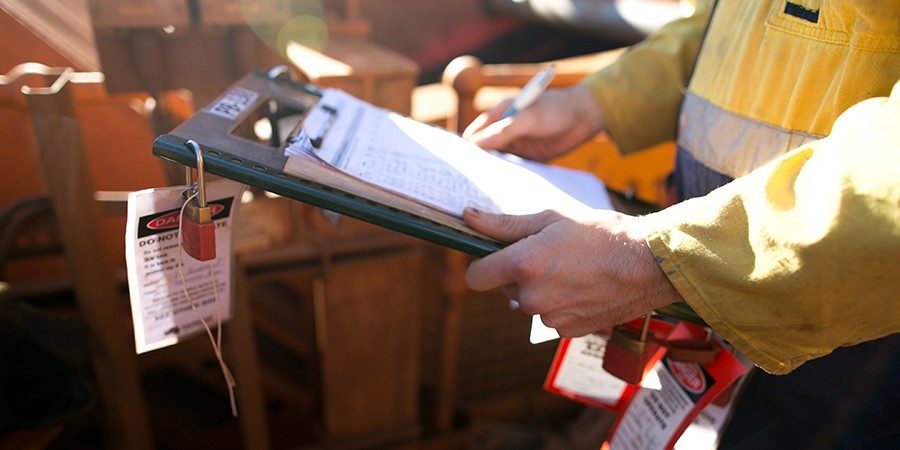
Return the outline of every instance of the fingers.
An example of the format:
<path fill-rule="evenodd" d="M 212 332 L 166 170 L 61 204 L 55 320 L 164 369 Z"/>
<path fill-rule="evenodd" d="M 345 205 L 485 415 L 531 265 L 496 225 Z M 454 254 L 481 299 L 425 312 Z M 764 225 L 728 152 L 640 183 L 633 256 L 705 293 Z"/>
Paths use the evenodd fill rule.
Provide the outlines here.
<path fill-rule="evenodd" d="M 463 211 L 463 220 L 474 229 L 502 242 L 514 242 L 537 233 L 562 217 L 559 213 L 549 210 L 536 214 L 517 216 L 513 215 L 488 213 L 469 207 Z"/>
<path fill-rule="evenodd" d="M 475 261 L 470 264 L 465 277 L 466 283 L 469 288 L 475 291 L 485 291 L 510 284 L 514 284 L 515 278 L 514 268 L 508 263 L 509 255 L 513 249 L 505 248 L 483 258 Z"/>
<path fill-rule="evenodd" d="M 512 102 L 507 101 L 501 103 L 494 108 L 478 117 L 467 129 L 463 136 L 480 147 L 487 149 L 508 149 L 518 140 L 533 135 L 538 121 L 538 115 L 532 107 L 528 108 L 511 117 L 501 118 Z"/>
<path fill-rule="evenodd" d="M 466 275 L 467 284 L 472 290 L 483 291 L 527 280 L 533 271 L 533 253 L 530 242 L 519 242 L 474 262 L 470 265 Z M 537 233 L 562 217 L 554 211 L 545 211 L 534 215 L 516 216 L 481 212 L 472 208 L 467 208 L 464 213 L 464 218 L 469 225 L 493 238 L 508 242 L 517 241 Z"/>
<path fill-rule="evenodd" d="M 507 298 L 512 299 L 518 299 L 519 295 L 519 290 L 517 285 L 513 284 L 508 284 L 501 287 L 501 291 Z"/>
<path fill-rule="evenodd" d="M 512 103 L 512 99 L 508 99 L 501 102 L 478 116 L 471 124 L 467 126 L 462 136 L 467 139 L 491 124 L 499 120 Z"/>
<path fill-rule="evenodd" d="M 542 313 L 540 317 L 545 326 L 552 328 L 557 330 L 561 337 L 580 337 L 599 330 L 587 321 L 574 315 L 566 314 L 546 314 Z"/>
<path fill-rule="evenodd" d="M 507 149 L 516 141 L 527 136 L 533 129 L 533 116 L 525 113 L 520 113 L 515 116 L 502 119 L 489 124 L 480 131 L 471 135 L 468 139 L 476 145 L 485 149 L 496 149 L 500 150 Z"/>

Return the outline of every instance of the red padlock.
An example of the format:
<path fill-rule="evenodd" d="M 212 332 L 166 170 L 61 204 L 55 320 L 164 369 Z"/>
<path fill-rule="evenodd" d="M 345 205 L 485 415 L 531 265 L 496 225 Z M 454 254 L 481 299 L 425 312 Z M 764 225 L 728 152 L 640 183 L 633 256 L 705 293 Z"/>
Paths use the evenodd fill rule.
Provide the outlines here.
<path fill-rule="evenodd" d="M 647 313 L 640 331 L 623 324 L 615 327 L 606 346 L 603 362 L 604 370 L 630 384 L 639 384 L 642 380 L 647 363 L 658 347 L 655 343 L 647 341 L 651 316 Z"/>
<path fill-rule="evenodd" d="M 721 347 L 715 342 L 710 337 L 705 340 L 688 339 L 670 340 L 666 341 L 662 344 L 667 348 L 667 356 L 669 359 L 681 362 L 691 362 L 700 364 L 705 366 L 713 363 Z"/>
<path fill-rule="evenodd" d="M 663 343 L 667 349 L 667 357 L 671 360 L 682 362 L 696 363 L 702 366 L 707 366 L 713 364 L 719 352 L 723 350 L 722 346 L 718 342 L 713 339 L 713 333 L 708 329 L 706 339 L 684 339 L 668 340 Z M 712 403 L 718 406 L 722 407 L 726 406 L 731 399 L 733 391 L 735 385 L 733 383 L 713 399 Z"/>
<path fill-rule="evenodd" d="M 207 261 L 216 259 L 215 224 L 212 220 L 211 208 L 207 204 L 205 188 L 202 154 L 198 145 L 192 140 L 188 140 L 185 145 L 193 148 L 197 156 L 197 195 L 188 202 L 184 209 L 184 214 L 181 218 L 182 246 L 187 254 L 200 261 Z M 190 176 L 188 168 L 187 176 L 190 185 Z"/>
<path fill-rule="evenodd" d="M 210 208 L 207 206 L 199 206 L 194 198 L 185 209 L 182 227 L 182 245 L 186 253 L 192 257 L 200 261 L 207 261 L 215 259 L 216 255 L 215 226 L 211 219 Z"/>

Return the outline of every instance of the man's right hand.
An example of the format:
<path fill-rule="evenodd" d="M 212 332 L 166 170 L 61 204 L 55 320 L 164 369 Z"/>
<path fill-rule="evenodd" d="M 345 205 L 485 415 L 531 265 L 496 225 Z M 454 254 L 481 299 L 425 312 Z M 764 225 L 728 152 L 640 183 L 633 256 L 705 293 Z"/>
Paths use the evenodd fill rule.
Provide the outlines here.
<path fill-rule="evenodd" d="M 535 102 L 512 117 L 500 119 L 511 104 L 511 99 L 504 101 L 477 117 L 466 129 L 463 136 L 482 148 L 506 151 L 528 159 L 543 161 L 552 159 L 585 142 L 604 129 L 605 123 L 601 108 L 586 86 L 577 85 L 569 88 L 547 90 Z"/>

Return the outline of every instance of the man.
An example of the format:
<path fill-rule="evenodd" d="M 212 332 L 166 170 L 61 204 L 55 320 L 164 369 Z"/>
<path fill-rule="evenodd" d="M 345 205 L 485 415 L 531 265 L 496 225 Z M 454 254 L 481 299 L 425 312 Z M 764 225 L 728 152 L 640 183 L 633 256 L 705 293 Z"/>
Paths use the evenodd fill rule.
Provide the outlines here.
<path fill-rule="evenodd" d="M 838 348 L 888 336 L 900 330 L 900 83 L 885 100 L 900 77 L 900 4 L 894 1 L 772 1 L 722 0 L 714 5 L 701 4 L 693 17 L 674 22 L 575 88 L 549 91 L 515 117 L 499 120 L 507 102 L 478 117 L 464 134 L 484 148 L 500 148 L 533 159 L 548 160 L 605 130 L 625 153 L 677 136 L 678 152 L 675 177 L 682 203 L 642 218 L 598 210 L 587 217 L 565 217 L 551 211 L 524 217 L 497 216 L 469 209 L 463 217 L 472 227 L 513 245 L 471 264 L 466 279 L 474 290 L 501 288 L 528 313 L 539 313 L 546 324 L 566 336 L 578 336 L 628 320 L 675 301 L 686 300 L 711 327 L 767 372 L 783 375 Z M 896 348 L 896 336 L 823 359 L 822 367 L 787 380 L 799 380 L 783 389 L 797 393 L 796 386 L 820 375 L 863 355 L 882 354 L 888 361 L 875 369 L 896 378 L 897 354 L 882 347 Z M 779 442 L 789 430 L 778 424 L 764 440 Z M 838 389 L 823 382 L 811 399 Z M 806 424 L 813 434 L 831 417 Z M 895 383 L 886 397 L 898 395 Z M 856 370 L 843 366 L 837 375 Z"/>

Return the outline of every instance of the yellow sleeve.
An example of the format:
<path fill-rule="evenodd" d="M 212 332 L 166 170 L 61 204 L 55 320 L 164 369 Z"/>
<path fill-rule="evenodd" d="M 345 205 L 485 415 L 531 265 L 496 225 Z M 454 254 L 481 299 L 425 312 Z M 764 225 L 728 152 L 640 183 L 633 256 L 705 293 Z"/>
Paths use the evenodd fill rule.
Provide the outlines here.
<path fill-rule="evenodd" d="M 873 98 L 851 107 L 838 118 L 829 137 L 799 148 L 704 197 L 689 200 L 646 217 L 649 228 L 648 243 L 669 278 L 691 307 L 719 333 L 766 371 L 779 374 L 788 373 L 806 361 L 830 353 L 833 349 L 900 332 L 900 131 L 900 82 L 896 83 L 890 98 Z"/>
<path fill-rule="evenodd" d="M 668 23 L 656 33 L 633 47 L 613 64 L 585 78 L 581 83 L 588 87 L 603 110 L 607 124 L 607 132 L 623 153 L 639 150 L 675 137 L 678 111 L 699 47 L 704 32 L 711 7 L 709 1 L 699 1 L 693 16 Z"/>

